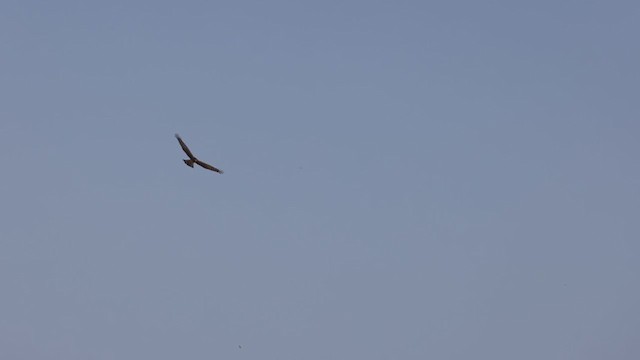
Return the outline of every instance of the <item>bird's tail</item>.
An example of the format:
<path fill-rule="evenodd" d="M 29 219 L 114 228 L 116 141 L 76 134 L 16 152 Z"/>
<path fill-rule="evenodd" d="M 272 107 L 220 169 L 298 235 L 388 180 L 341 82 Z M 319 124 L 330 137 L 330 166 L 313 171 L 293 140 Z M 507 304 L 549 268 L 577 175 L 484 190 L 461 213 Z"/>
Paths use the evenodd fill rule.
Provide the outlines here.
<path fill-rule="evenodd" d="M 190 160 L 183 159 L 184 163 L 188 166 L 192 168 L 194 167 L 194 162 L 196 161 L 189 159 Z"/>

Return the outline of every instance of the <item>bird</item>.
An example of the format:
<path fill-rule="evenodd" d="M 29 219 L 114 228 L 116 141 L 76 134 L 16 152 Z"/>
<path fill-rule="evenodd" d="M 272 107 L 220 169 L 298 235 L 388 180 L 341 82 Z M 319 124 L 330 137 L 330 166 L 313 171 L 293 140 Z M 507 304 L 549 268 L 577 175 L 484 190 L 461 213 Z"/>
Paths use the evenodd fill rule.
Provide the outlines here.
<path fill-rule="evenodd" d="M 192 168 L 194 167 L 194 163 L 204 168 L 218 173 L 223 174 L 224 172 L 220 169 L 201 161 L 195 157 L 179 135 L 176 132 L 175 136 L 179 143 L 182 149 L 190 159 L 183 159 L 184 163 L 188 166 Z"/>

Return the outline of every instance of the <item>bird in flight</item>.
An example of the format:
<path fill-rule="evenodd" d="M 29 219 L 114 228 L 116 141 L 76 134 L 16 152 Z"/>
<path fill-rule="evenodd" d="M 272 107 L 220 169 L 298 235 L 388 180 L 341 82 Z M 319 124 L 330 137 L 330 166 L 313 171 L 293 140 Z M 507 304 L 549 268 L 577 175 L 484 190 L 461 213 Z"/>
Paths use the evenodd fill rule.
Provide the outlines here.
<path fill-rule="evenodd" d="M 185 152 L 190 159 L 183 159 L 184 163 L 188 166 L 192 168 L 194 167 L 194 163 L 204 168 L 218 173 L 223 175 L 223 171 L 206 163 L 201 161 L 195 157 L 181 138 L 176 132 L 175 136 L 184 152 Z"/>

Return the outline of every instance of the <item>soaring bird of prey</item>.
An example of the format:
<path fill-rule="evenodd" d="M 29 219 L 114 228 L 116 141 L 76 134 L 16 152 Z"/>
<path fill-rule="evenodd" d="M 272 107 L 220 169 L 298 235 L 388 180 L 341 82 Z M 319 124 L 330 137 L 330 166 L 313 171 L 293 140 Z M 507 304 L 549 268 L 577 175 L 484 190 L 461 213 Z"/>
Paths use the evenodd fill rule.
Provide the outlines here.
<path fill-rule="evenodd" d="M 176 132 L 175 136 L 183 150 L 190 159 L 183 159 L 184 163 L 188 166 L 192 168 L 194 167 L 194 163 L 204 168 L 218 173 L 223 175 L 223 171 L 206 163 L 201 161 L 195 157 L 181 138 Z"/>

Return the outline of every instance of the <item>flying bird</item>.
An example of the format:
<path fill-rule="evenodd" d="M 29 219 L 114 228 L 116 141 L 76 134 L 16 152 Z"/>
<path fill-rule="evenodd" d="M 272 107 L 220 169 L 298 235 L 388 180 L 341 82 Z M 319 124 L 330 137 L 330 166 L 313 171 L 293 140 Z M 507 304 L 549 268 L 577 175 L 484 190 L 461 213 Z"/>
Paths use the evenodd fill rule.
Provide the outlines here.
<path fill-rule="evenodd" d="M 175 136 L 183 150 L 190 159 L 183 159 L 184 163 L 188 166 L 192 168 L 194 167 L 194 163 L 204 168 L 218 173 L 223 175 L 223 171 L 217 168 L 206 163 L 201 161 L 195 157 L 181 138 L 176 132 Z"/>

